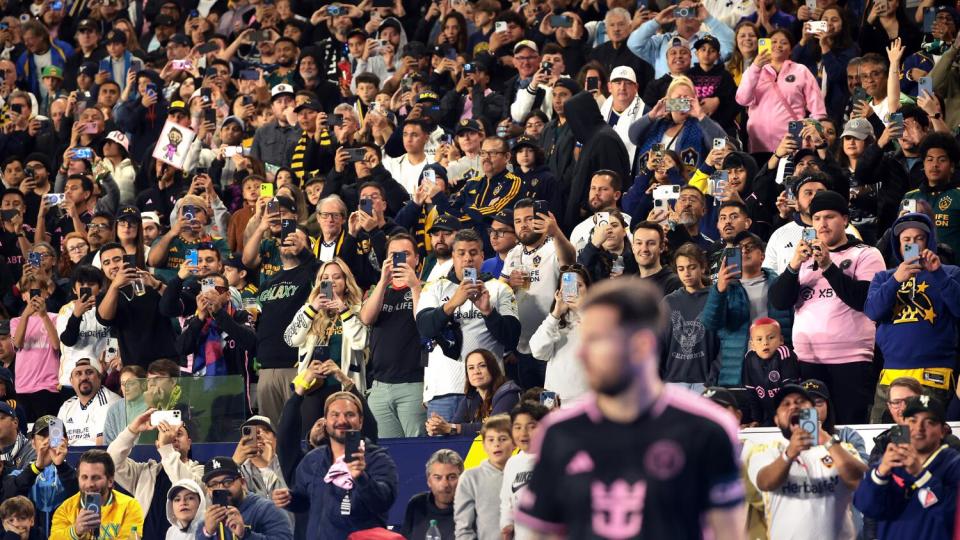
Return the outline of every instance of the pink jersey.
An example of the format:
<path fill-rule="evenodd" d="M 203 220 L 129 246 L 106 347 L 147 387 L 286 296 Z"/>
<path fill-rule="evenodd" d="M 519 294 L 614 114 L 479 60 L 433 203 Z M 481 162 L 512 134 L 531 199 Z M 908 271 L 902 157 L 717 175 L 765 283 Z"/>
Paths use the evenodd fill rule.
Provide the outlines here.
<path fill-rule="evenodd" d="M 39 316 L 32 316 L 28 319 L 23 348 L 16 351 L 15 375 L 16 392 L 21 394 L 44 390 L 55 392 L 58 390 L 58 376 L 60 361 L 58 351 L 52 348 L 42 321 Z M 11 336 L 15 335 L 22 318 L 18 317 L 10 320 Z M 55 328 L 57 313 L 48 313 L 49 317 Z"/>

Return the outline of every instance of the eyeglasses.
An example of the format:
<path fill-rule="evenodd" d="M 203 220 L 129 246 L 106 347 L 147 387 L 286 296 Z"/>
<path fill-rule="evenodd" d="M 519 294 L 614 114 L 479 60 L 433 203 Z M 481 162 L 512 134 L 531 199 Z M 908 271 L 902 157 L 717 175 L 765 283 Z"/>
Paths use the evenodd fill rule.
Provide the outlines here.
<path fill-rule="evenodd" d="M 481 158 L 490 157 L 494 155 L 503 155 L 507 153 L 508 152 L 502 151 L 494 151 L 480 150 L 479 154 Z"/>
<path fill-rule="evenodd" d="M 564 265 L 560 266 L 559 270 L 560 272 L 577 271 L 585 271 L 586 269 L 581 263 L 575 263 L 570 265 Z"/>
<path fill-rule="evenodd" d="M 217 293 L 222 294 L 228 292 L 229 288 L 225 286 L 215 285 L 214 288 Z"/>
<path fill-rule="evenodd" d="M 234 477 L 220 481 L 207 482 L 206 484 L 209 489 L 229 489 L 236 482 L 237 478 Z"/>
<path fill-rule="evenodd" d="M 317 216 L 321 219 L 326 219 L 331 220 L 339 218 L 343 219 L 341 213 L 328 212 L 320 212 Z"/>
<path fill-rule="evenodd" d="M 539 58 L 538 56 L 514 56 L 514 60 L 516 61 L 527 62 L 534 62 L 540 59 Z"/>
<path fill-rule="evenodd" d="M 889 400 L 886 402 L 890 407 L 895 408 L 899 408 L 905 406 L 907 399 L 897 399 L 893 400 Z"/>
<path fill-rule="evenodd" d="M 89 251 L 89 246 L 86 244 L 79 244 L 72 247 L 67 248 L 67 252 L 72 253 L 81 253 Z"/>
<path fill-rule="evenodd" d="M 760 247 L 753 243 L 744 243 L 740 245 L 740 247 L 743 253 L 749 253 L 755 250 L 760 249 L 758 248 Z"/>
<path fill-rule="evenodd" d="M 496 229 L 490 228 L 487 233 L 493 238 L 501 238 L 509 234 L 515 234 L 515 231 L 508 229 Z"/>
<path fill-rule="evenodd" d="M 110 224 L 98 223 L 92 223 L 87 225 L 87 228 L 90 229 L 101 230 L 105 230 L 110 228 Z"/>
<path fill-rule="evenodd" d="M 887 72 L 876 70 L 878 71 L 862 72 L 859 74 L 861 79 L 867 78 L 871 79 L 882 78 L 887 76 Z"/>

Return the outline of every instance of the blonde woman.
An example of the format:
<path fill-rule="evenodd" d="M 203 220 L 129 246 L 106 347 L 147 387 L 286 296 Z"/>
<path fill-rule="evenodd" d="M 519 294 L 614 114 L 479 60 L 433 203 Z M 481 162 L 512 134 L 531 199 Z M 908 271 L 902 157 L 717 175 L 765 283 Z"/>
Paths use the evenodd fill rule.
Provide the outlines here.
<path fill-rule="evenodd" d="M 342 259 L 335 258 L 320 267 L 307 302 L 293 318 L 284 333 L 284 340 L 289 346 L 298 348 L 298 372 L 304 372 L 316 355 L 321 364 L 322 377 L 318 377 L 312 388 L 322 392 L 311 391 L 311 395 L 319 398 L 307 400 L 316 405 L 316 417 L 307 411 L 302 411 L 305 418 L 317 418 L 322 415 L 323 402 L 330 393 L 342 390 L 349 390 L 352 384 L 361 394 L 365 392 L 368 328 L 360 320 L 358 315 L 361 307 L 362 293 L 350 269 Z M 332 292 L 332 297 L 327 296 L 323 291 Z"/>

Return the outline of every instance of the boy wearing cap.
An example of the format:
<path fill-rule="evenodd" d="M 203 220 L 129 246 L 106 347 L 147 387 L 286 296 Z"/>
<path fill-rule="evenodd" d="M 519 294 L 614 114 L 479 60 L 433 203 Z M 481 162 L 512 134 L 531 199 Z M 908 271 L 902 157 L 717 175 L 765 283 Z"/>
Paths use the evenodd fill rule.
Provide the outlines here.
<path fill-rule="evenodd" d="M 41 82 L 45 91 L 45 95 L 39 103 L 38 115 L 49 115 L 50 107 L 51 103 L 57 99 L 66 95 L 62 88 L 63 84 L 63 68 L 55 65 L 48 65 L 41 70 Z"/>
<path fill-rule="evenodd" d="M 844 233 L 849 221 L 847 198 L 835 192 L 825 191 L 816 194 L 809 205 L 817 238 L 809 243 L 801 239 L 787 268 L 770 287 L 771 304 L 778 309 L 794 309 L 793 342 L 804 378 L 818 378 L 835 390 L 836 419 L 838 424 L 865 423 L 868 417 L 873 377 L 872 361 L 876 328 L 873 322 L 863 313 L 870 282 L 876 273 L 884 271 L 883 257 L 877 249 L 863 244 Z"/>
<path fill-rule="evenodd" d="M 853 492 L 861 481 L 866 468 L 853 446 L 840 441 L 837 435 L 832 436 L 823 429 L 823 418 L 810 425 L 801 425 L 801 410 L 814 408 L 812 397 L 800 385 L 785 385 L 775 397 L 775 423 L 784 437 L 758 446 L 750 456 L 746 466 L 749 479 L 762 493 L 767 513 L 770 538 L 851 539 L 857 537 L 850 508 Z"/>
<path fill-rule="evenodd" d="M 871 469 L 854 494 L 854 504 L 865 516 L 878 520 L 878 538 L 948 540 L 954 537 L 956 509 L 957 486 L 960 481 L 960 453 L 944 444 L 944 438 L 949 433 L 944 406 L 937 400 L 928 396 L 908 398 L 903 415 L 907 424 L 900 427 L 909 429 L 907 442 L 896 441 L 888 444 L 880 464 Z"/>
<path fill-rule="evenodd" d="M 738 114 L 739 107 L 734 106 L 737 86 L 732 76 L 721 60 L 720 43 L 718 39 L 711 35 L 705 35 L 694 41 L 693 48 L 698 62 L 689 69 L 686 74 L 694 84 L 701 102 L 702 110 L 729 133 L 735 133 L 734 117 Z"/>
<path fill-rule="evenodd" d="M 900 377 L 913 377 L 925 387 L 924 393 L 948 403 L 952 398 L 958 321 L 960 317 L 960 267 L 942 264 L 937 252 L 936 229 L 927 214 L 911 213 L 901 217 L 895 222 L 890 240 L 891 252 L 900 265 L 876 274 L 871 282 L 863 312 L 877 324 L 876 341 L 884 359 L 884 368 L 881 372 L 871 413 L 871 422 L 880 422 L 886 407 L 891 382 Z M 911 250 L 909 260 L 905 256 L 906 250 Z"/>

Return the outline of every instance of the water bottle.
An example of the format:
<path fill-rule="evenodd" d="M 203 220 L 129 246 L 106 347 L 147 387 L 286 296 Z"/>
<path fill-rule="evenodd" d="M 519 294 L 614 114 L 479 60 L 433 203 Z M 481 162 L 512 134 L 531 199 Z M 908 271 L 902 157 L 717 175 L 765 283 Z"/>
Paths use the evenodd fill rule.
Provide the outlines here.
<path fill-rule="evenodd" d="M 430 526 L 425 535 L 425 540 L 441 540 L 441 535 L 438 528 L 436 520 L 430 520 Z"/>

